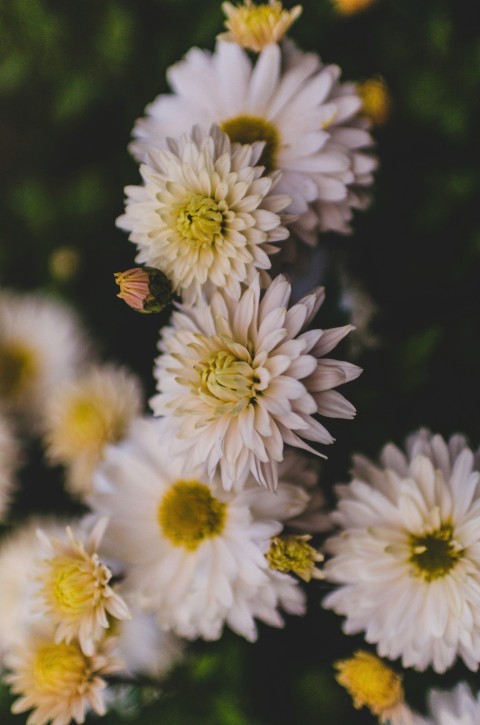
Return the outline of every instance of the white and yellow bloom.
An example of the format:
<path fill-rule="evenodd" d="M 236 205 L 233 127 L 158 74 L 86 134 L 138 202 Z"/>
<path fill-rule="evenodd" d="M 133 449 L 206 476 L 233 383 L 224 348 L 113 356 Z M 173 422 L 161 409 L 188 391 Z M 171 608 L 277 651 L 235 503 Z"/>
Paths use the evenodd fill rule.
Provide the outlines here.
<path fill-rule="evenodd" d="M 78 321 L 72 311 L 64 304 L 39 294 L 24 295 L 2 290 L 0 294 L 0 407 L 19 415 L 37 429 L 41 420 L 44 406 L 50 395 L 58 384 L 72 376 L 84 358 L 88 349 Z"/>
<path fill-rule="evenodd" d="M 137 122 L 134 131 L 136 139 L 131 148 L 137 159 L 146 160 L 153 149 L 165 149 L 169 138 L 190 131 L 195 123 L 207 129 L 215 123 L 235 142 L 246 144 L 262 140 L 265 144 L 259 163 L 265 166 L 267 171 L 281 170 L 282 176 L 275 190 L 292 198 L 288 212 L 299 217 L 293 228 L 307 243 L 316 244 L 317 232 L 331 230 L 349 233 L 352 208 L 365 207 L 369 200 L 365 192 L 371 184 L 376 161 L 369 151 L 373 143 L 367 122 L 359 116 L 362 103 L 354 84 L 343 84 L 339 82 L 340 69 L 335 65 L 324 66 L 316 55 L 302 53 L 289 41 L 265 46 L 253 65 L 246 51 L 235 43 L 219 41 L 213 54 L 193 47 L 184 60 L 169 68 L 168 78 L 174 94 L 160 96 L 147 107 L 147 116 Z"/>
<path fill-rule="evenodd" d="M 237 303 L 220 291 L 213 296 L 210 304 L 201 299 L 194 308 L 182 308 L 173 315 L 171 326 L 162 331 L 163 338 L 159 347 L 163 354 L 157 358 L 155 372 L 159 394 L 150 400 L 155 415 L 165 416 L 193 463 L 207 462 L 209 476 L 212 481 L 218 467 L 225 488 L 229 489 L 249 472 L 264 486 L 275 489 L 278 476 L 277 465 L 284 457 L 284 445 L 289 444 L 318 454 L 305 440 L 329 445 L 334 439 L 314 417 L 317 413 L 329 417 L 352 418 L 355 413 L 354 407 L 332 388 L 357 377 L 361 371 L 357 366 L 323 357 L 353 328 L 349 326 L 328 330 L 304 331 L 324 299 L 323 289 L 317 289 L 288 309 L 291 286 L 281 274 L 272 283 L 261 299 L 258 281 L 250 286 Z"/>
<path fill-rule="evenodd" d="M 105 537 L 106 553 L 124 562 L 126 576 L 123 586 L 127 596 L 130 591 L 140 607 L 147 611 L 156 612 L 160 626 L 188 639 L 199 637 L 211 640 L 220 637 L 225 624 L 252 642 L 257 636 L 255 618 L 277 627 L 284 625 L 280 607 L 293 614 L 304 614 L 305 598 L 294 576 L 269 566 L 267 555 L 272 539 L 282 533 L 284 522 L 302 513 L 309 504 L 309 495 L 301 486 L 279 483 L 276 496 L 265 490 L 260 490 L 252 478 L 242 487 L 226 492 L 218 479 L 209 484 L 205 464 L 196 465 L 183 455 L 171 433 L 168 421 L 144 420 L 135 425 L 129 440 L 118 446 L 109 447 L 105 460 L 97 471 L 95 491 L 90 502 L 94 510 L 102 515 L 108 511 L 110 518 Z M 297 560 L 294 556 L 288 571 L 293 571 Z M 307 565 L 302 551 L 302 574 Z"/>
<path fill-rule="evenodd" d="M 51 462 L 64 464 L 68 470 L 66 484 L 74 494 L 84 496 L 90 492 L 93 471 L 101 459 L 105 448 L 108 444 L 118 442 L 127 436 L 131 421 L 142 411 L 142 393 L 138 379 L 131 373 L 123 368 L 111 365 L 93 365 L 74 380 L 59 384 L 57 388 L 51 395 L 44 413 L 45 421 L 45 440 L 47 457 Z"/>
<path fill-rule="evenodd" d="M 279 174 L 264 176 L 259 160 L 262 150 L 262 144 L 247 145 L 231 144 L 228 136 L 214 127 L 206 135 L 197 126 L 190 135 L 184 135 L 178 141 L 168 140 L 169 149 L 151 150 L 141 170 L 145 185 L 126 188 L 127 198 L 126 213 L 117 220 L 118 226 L 131 232 L 130 238 L 136 243 L 139 250 L 136 260 L 162 270 L 172 282 L 173 289 L 189 304 L 199 299 L 203 292 L 210 293 L 216 288 L 223 288 L 236 298 L 240 297 L 240 283 L 249 283 L 257 271 L 270 269 L 269 255 L 279 250 L 273 244 L 289 236 L 279 213 L 290 204 L 290 197 L 271 193 Z"/>
<path fill-rule="evenodd" d="M 90 710 L 99 715 L 104 715 L 106 711 L 103 695 L 107 683 L 102 677 L 121 670 L 121 663 L 110 655 L 111 642 L 103 641 L 91 656 L 86 655 L 75 640 L 69 643 L 63 642 L 55 643 L 52 628 L 47 625 L 40 630 L 34 632 L 23 644 L 7 656 L 7 667 L 12 671 L 3 678 L 11 687 L 12 693 L 21 696 L 12 704 L 12 712 L 16 714 L 32 710 L 27 721 L 28 725 L 67 725 L 73 721 L 77 723 L 84 723 L 86 714 Z"/>
<path fill-rule="evenodd" d="M 259 52 L 270 43 L 278 43 L 302 12 L 302 8 L 299 4 L 290 10 L 285 9 L 279 0 L 270 0 L 266 3 L 257 4 L 250 0 L 246 0 L 242 5 L 234 5 L 229 2 L 222 3 L 222 9 L 226 17 L 225 25 L 228 30 L 218 36 L 218 40 L 231 41 L 246 49 Z"/>
<path fill-rule="evenodd" d="M 438 672 L 445 672 L 459 656 L 471 670 L 477 670 L 480 662 L 480 475 L 472 453 L 462 436 L 453 436 L 447 444 L 442 437 L 423 430 L 409 438 L 406 454 L 391 444 L 384 447 L 379 466 L 358 455 L 354 460 L 353 480 L 350 484 L 338 487 L 339 505 L 331 519 L 341 528 L 340 533 L 327 541 L 326 549 L 333 556 L 324 567 L 326 578 L 340 586 L 323 600 L 325 606 L 346 617 L 344 628 L 349 635 L 364 631 L 366 640 L 377 645 L 380 656 L 395 659 L 401 657 L 404 666 L 422 670 L 430 665 Z"/>
<path fill-rule="evenodd" d="M 103 518 L 94 528 L 85 544 L 74 536 L 71 528 L 67 527 L 67 539 L 49 538 L 40 529 L 38 533 L 47 554 L 40 562 L 37 578 L 41 586 L 36 598 L 42 611 L 56 624 L 55 641 L 69 644 L 76 638 L 84 654 L 92 655 L 97 642 L 103 638 L 111 624 L 110 618 L 121 620 L 129 619 L 130 615 L 126 604 L 110 585 L 112 572 L 100 559 L 98 552 L 107 521 Z"/>

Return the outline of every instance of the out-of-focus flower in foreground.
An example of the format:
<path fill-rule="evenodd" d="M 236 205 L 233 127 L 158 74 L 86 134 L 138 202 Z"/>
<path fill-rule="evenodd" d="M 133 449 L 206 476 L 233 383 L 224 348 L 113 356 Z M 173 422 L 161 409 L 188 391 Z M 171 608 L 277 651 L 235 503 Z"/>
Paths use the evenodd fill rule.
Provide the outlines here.
<path fill-rule="evenodd" d="M 134 310 L 144 313 L 160 313 L 172 300 L 172 290 L 170 281 L 161 270 L 151 267 L 145 266 L 134 268 L 114 274 L 115 282 L 120 286 L 120 291 L 116 296 L 122 299 Z"/>
<path fill-rule="evenodd" d="M 408 725 L 413 722 L 411 713 L 404 703 L 404 695 L 401 677 L 380 659 L 367 651 L 358 650 L 352 658 L 335 662 L 335 668 L 339 671 L 335 678 L 351 695 L 355 708 L 359 709 L 365 706 L 383 723 L 389 723 L 393 725 Z"/>
<path fill-rule="evenodd" d="M 259 53 L 267 44 L 279 42 L 302 12 L 302 8 L 300 4 L 289 10 L 285 9 L 279 0 L 271 0 L 267 3 L 256 4 L 250 0 L 246 0 L 242 5 L 234 5 L 229 2 L 222 3 L 222 9 L 226 16 L 225 25 L 228 31 L 219 35 L 219 39 L 236 43 L 242 47 Z"/>
<path fill-rule="evenodd" d="M 337 12 L 342 15 L 353 15 L 357 13 L 361 12 L 365 10 L 374 4 L 378 0 L 333 0 L 334 6 Z"/>

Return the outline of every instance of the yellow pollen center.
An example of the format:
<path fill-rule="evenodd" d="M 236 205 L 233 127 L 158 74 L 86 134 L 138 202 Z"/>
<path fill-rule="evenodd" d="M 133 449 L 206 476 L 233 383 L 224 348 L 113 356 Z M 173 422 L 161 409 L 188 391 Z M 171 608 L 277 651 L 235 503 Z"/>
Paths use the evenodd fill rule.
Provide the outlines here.
<path fill-rule="evenodd" d="M 227 134 L 232 142 L 237 142 L 243 144 L 251 144 L 257 141 L 264 141 L 265 145 L 258 164 L 264 166 L 267 172 L 272 171 L 276 166 L 276 157 L 280 141 L 280 137 L 278 131 L 274 125 L 263 118 L 244 114 L 223 121 L 220 125 L 221 130 Z"/>
<path fill-rule="evenodd" d="M 442 525 L 439 529 L 424 535 L 410 535 L 409 541 L 411 554 L 409 560 L 414 566 L 415 574 L 428 582 L 441 578 L 447 575 L 461 557 L 464 549 L 453 539 L 453 527 L 448 523 Z"/>
<path fill-rule="evenodd" d="M 228 350 L 224 350 L 211 353 L 207 360 L 196 364 L 195 368 L 200 376 L 202 393 L 212 396 L 220 403 L 219 412 L 226 411 L 233 415 L 237 415 L 250 404 L 255 404 L 258 395 L 257 386 L 260 381 L 249 361 L 239 359 Z"/>
<path fill-rule="evenodd" d="M 177 218 L 176 227 L 181 237 L 195 247 L 212 246 L 218 237 L 222 234 L 223 226 L 223 214 L 215 200 L 201 195 L 196 195 L 186 204 L 180 205 L 177 212 Z"/>
<path fill-rule="evenodd" d="M 352 658 L 338 662 L 334 665 L 338 671 L 336 679 L 350 694 L 357 709 L 367 706 L 375 716 L 381 716 L 403 701 L 403 689 L 400 676 L 375 656 L 365 651 L 358 651 Z"/>
<path fill-rule="evenodd" d="M 323 560 L 323 556 L 307 543 L 311 537 L 290 535 L 291 536 L 275 537 L 271 540 L 271 544 L 266 556 L 267 561 L 271 569 L 287 573 L 292 572 L 296 574 L 305 581 L 309 581 L 313 577 L 317 578 L 321 575 L 319 571 L 315 569 L 315 563 L 319 561 Z"/>
<path fill-rule="evenodd" d="M 68 410 L 63 429 L 63 436 L 69 448 L 73 451 L 84 449 L 102 450 L 104 445 L 108 442 L 115 443 L 121 440 L 125 432 L 126 420 L 122 417 L 106 416 L 101 407 L 102 403 L 92 398 L 84 397 L 79 397 L 73 400 Z"/>
<path fill-rule="evenodd" d="M 91 609 L 94 603 L 96 593 L 101 594 L 101 584 L 108 580 L 108 574 L 103 577 L 104 582 L 99 581 L 99 577 L 95 576 L 89 563 L 69 557 L 57 557 L 51 561 L 51 595 L 56 608 L 62 614 L 80 614 Z M 99 573 L 107 573 L 106 567 L 101 567 Z"/>
<path fill-rule="evenodd" d="M 37 360 L 33 351 L 28 346 L 21 343 L 16 343 L 4 345 L 0 344 L 0 396 L 8 399 L 12 399 L 24 393 L 28 386 L 35 378 L 38 372 Z"/>
<path fill-rule="evenodd" d="M 225 525 L 227 505 L 216 498 L 212 495 L 208 486 L 194 480 L 179 480 L 173 484 L 164 496 L 158 507 L 157 518 L 162 534 L 175 546 L 185 547 L 189 551 L 195 551 L 204 540 L 218 536 L 222 533 Z"/>
<path fill-rule="evenodd" d="M 37 652 L 33 667 L 33 677 L 36 689 L 43 694 L 57 694 L 59 698 L 64 698 L 66 694 L 74 693 L 88 679 L 89 671 L 86 658 L 76 644 L 61 643 L 57 644 L 48 643 L 40 647 Z"/>

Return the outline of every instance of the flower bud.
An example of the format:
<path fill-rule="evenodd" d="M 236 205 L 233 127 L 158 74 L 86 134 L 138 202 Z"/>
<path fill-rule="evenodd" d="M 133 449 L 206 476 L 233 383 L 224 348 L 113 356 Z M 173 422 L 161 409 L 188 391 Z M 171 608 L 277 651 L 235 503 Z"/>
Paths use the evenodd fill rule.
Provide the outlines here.
<path fill-rule="evenodd" d="M 130 269 L 124 272 L 114 273 L 115 282 L 120 286 L 120 292 L 117 296 L 125 301 L 132 309 L 144 313 L 156 313 L 161 311 L 171 302 L 172 294 L 171 283 L 164 273 L 155 268 L 145 266 Z"/>

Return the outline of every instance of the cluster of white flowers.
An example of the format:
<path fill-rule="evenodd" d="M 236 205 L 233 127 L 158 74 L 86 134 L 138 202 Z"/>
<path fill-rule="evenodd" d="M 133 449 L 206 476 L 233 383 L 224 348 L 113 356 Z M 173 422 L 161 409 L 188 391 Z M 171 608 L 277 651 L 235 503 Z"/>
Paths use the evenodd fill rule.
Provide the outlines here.
<path fill-rule="evenodd" d="M 377 464 L 357 455 L 351 483 L 337 487 L 339 505 L 329 517 L 318 483 L 320 447 L 335 442 L 321 419 L 353 419 L 356 408 L 335 389 L 359 376 L 360 367 L 327 356 L 354 328 L 350 325 L 323 329 L 315 325 L 326 292 L 319 286 L 293 304 L 291 283 L 272 269 L 272 255 L 281 251 L 287 238 L 314 245 L 324 231 L 351 232 L 352 209 L 366 207 L 376 161 L 359 87 L 340 81 L 340 70 L 282 38 L 302 9 L 285 10 L 277 0 L 258 6 L 247 0 L 240 8 L 224 2 L 228 25 L 212 53 L 195 48 L 167 72 L 173 93 L 158 97 L 135 126 L 131 150 L 140 163 L 141 185 L 126 187 L 126 208 L 116 225 L 129 232 L 143 267 L 116 275 L 121 297 L 142 313 L 160 310 L 173 291 L 178 297 L 169 325 L 162 329 L 154 371 L 158 393 L 149 401 L 153 416 L 144 415 L 141 387 L 132 372 L 98 361 L 73 314 L 61 304 L 37 295 L 0 294 L 0 516 L 4 517 L 15 494 L 14 477 L 20 458 L 14 427 L 42 436 L 47 463 L 64 466 L 66 490 L 90 510 L 85 518 L 67 523 L 33 520 L 4 540 L 0 547 L 0 662 L 15 695 L 14 712 L 32 710 L 31 725 L 83 723 L 88 710 L 104 714 L 106 675 L 146 673 L 160 678 L 182 654 L 182 639 L 219 639 L 226 625 L 251 642 L 257 638 L 257 621 L 282 628 L 283 614 L 303 615 L 307 604 L 302 582 L 325 577 L 332 588 L 322 605 L 345 617 L 346 634 L 362 633 L 382 658 L 401 659 L 403 666 L 444 672 L 460 657 L 472 671 L 480 664 L 480 466 L 463 436 L 446 440 L 423 429 L 408 439 L 406 453 L 389 443 Z M 337 664 L 339 682 L 351 692 L 356 707 L 367 705 L 381 721 L 404 725 L 429 724 L 405 705 L 400 676 L 370 652 L 362 651 Z M 430 708 L 437 724 L 478 723 L 480 705 L 464 685 L 452 695 L 433 693 Z M 326 541 L 327 564 L 312 537 L 336 526 L 339 530 Z"/>

